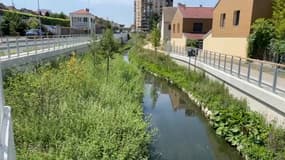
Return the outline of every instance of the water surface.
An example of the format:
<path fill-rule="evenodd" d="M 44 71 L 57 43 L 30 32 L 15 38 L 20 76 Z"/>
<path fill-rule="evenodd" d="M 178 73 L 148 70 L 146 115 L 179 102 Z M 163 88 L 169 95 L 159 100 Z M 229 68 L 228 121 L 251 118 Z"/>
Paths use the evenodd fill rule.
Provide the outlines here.
<path fill-rule="evenodd" d="M 152 127 L 157 128 L 158 132 L 152 145 L 151 146 L 151 159 L 168 160 L 239 160 L 242 158 L 237 151 L 228 144 L 221 138 L 216 135 L 214 131 L 209 125 L 206 119 L 202 115 L 200 109 L 184 94 L 179 90 L 166 82 L 153 77 L 154 76 L 147 75 L 145 79 L 145 85 L 144 102 L 143 104 L 145 115 L 151 115 L 151 123 Z"/>

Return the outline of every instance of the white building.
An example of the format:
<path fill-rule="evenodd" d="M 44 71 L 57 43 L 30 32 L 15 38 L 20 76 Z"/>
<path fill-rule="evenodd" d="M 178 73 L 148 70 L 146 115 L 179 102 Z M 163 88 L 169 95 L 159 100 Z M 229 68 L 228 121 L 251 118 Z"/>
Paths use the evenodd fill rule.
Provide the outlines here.
<path fill-rule="evenodd" d="M 83 9 L 70 13 L 70 24 L 71 28 L 82 30 L 85 30 L 87 34 L 88 33 L 96 33 L 96 23 L 95 21 L 96 17 L 88 11 L 90 10 L 86 8 L 87 9 Z"/>

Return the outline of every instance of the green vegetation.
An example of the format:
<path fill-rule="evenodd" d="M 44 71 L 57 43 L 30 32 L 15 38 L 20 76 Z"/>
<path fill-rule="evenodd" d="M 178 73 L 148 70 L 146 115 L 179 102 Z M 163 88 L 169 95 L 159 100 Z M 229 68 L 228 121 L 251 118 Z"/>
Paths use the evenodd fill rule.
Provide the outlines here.
<path fill-rule="evenodd" d="M 13 114 L 13 122 L 17 153 L 17 159 L 21 159 L 38 160 L 38 159 L 49 160 L 57 159 L 61 160 L 72 159 L 76 160 L 105 159 L 114 159 L 118 160 L 122 159 L 148 159 L 148 146 L 151 140 L 151 135 L 148 129 L 148 123 L 144 121 L 141 103 L 143 92 L 143 78 L 138 68 L 133 65 L 125 63 L 121 56 L 117 56 L 109 63 L 113 70 L 110 70 L 109 83 L 105 83 L 106 73 L 106 64 L 94 62 L 93 54 L 87 54 L 82 57 L 73 56 L 67 61 L 53 62 L 36 67 L 30 71 L 21 72 L 13 71 L 8 72 L 5 82 L 5 96 L 7 104 L 12 106 Z"/>
<path fill-rule="evenodd" d="M 266 124 L 264 118 L 258 114 L 249 110 L 245 101 L 232 97 L 223 84 L 213 81 L 206 77 L 204 73 L 187 70 L 186 68 L 178 65 L 170 59 L 171 58 L 162 54 L 153 54 L 153 51 L 146 50 L 139 52 L 134 48 L 133 48 L 130 56 L 131 62 L 139 65 L 142 69 L 156 73 L 165 78 L 174 82 L 178 87 L 186 89 L 189 92 L 197 99 L 208 108 L 211 112 L 209 116 L 210 123 L 216 131 L 217 134 L 222 137 L 233 146 L 235 146 L 242 154 L 250 159 L 257 160 L 276 160 L 285 159 L 285 134 L 284 130 L 274 128 Z"/>
<path fill-rule="evenodd" d="M 26 23 L 24 23 L 20 16 L 17 14 L 10 12 L 8 12 L 4 14 L 3 19 L 0 25 L 0 28 L 4 35 L 24 35 L 27 27 Z"/>
<path fill-rule="evenodd" d="M 198 42 L 198 40 L 187 39 L 186 44 L 187 47 L 191 47 L 198 48 L 199 47 Z"/>
<path fill-rule="evenodd" d="M 157 49 L 160 45 L 160 31 L 158 27 L 157 28 L 156 24 L 154 24 L 152 30 L 150 34 L 151 37 L 150 38 L 153 48 L 154 46 L 155 52 L 156 53 L 157 53 Z"/>
<path fill-rule="evenodd" d="M 106 75 L 107 81 L 108 81 L 110 69 L 110 60 L 113 59 L 115 54 L 119 52 L 119 45 L 118 41 L 114 38 L 113 32 L 111 29 L 107 29 L 104 33 L 100 41 L 98 41 L 96 37 L 93 40 L 91 50 L 92 48 L 92 53 L 94 53 L 97 55 L 93 55 L 96 57 L 105 59 L 107 63 L 107 69 L 106 67 L 107 73 L 107 77 Z"/>
<path fill-rule="evenodd" d="M 0 9 L 1 14 L 3 14 L 3 22 L 1 22 L 0 28 L 4 35 L 15 35 L 19 34 L 20 35 L 24 35 L 25 31 L 28 27 L 27 23 L 28 19 L 33 18 L 38 18 L 39 16 L 37 15 L 10 10 L 6 10 Z M 40 16 L 41 22 L 42 24 L 49 25 L 58 25 L 62 26 L 69 27 L 70 23 L 70 20 L 68 19 L 55 18 L 44 16 Z"/>
<path fill-rule="evenodd" d="M 30 29 L 38 29 L 40 27 L 40 23 L 38 19 L 34 17 L 32 17 L 28 19 L 26 23 L 27 23 L 27 27 Z"/>
<path fill-rule="evenodd" d="M 280 57 L 285 55 L 285 19 L 284 21 L 285 13 L 285 1 L 283 0 L 274 0 L 273 3 L 273 17 L 270 19 L 257 19 L 255 22 L 252 27 L 252 33 L 249 37 L 248 44 L 249 42 L 248 55 L 249 57 L 254 58 L 269 60 L 271 60 L 280 63 Z"/>

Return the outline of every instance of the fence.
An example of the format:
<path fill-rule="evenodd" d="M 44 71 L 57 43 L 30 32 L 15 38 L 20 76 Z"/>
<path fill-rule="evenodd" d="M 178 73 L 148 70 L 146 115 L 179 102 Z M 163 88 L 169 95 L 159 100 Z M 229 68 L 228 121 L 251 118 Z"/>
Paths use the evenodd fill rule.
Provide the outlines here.
<path fill-rule="evenodd" d="M 262 88 L 269 90 L 276 94 L 281 95 L 279 96 L 285 97 L 285 65 L 258 60 L 233 56 L 215 52 L 193 48 L 188 48 L 168 46 L 166 50 L 170 53 L 182 56 L 190 62 L 193 61 L 195 66 L 197 60 L 201 62 L 217 69 L 231 75 L 247 81 L 250 83 L 257 85 Z M 195 51 L 195 54 L 188 55 L 189 50 Z"/>

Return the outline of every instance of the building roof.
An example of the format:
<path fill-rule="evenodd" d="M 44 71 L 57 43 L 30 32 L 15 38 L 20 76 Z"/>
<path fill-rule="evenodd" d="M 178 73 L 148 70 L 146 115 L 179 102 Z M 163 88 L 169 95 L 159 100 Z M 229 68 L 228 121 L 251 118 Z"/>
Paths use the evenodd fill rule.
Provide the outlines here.
<path fill-rule="evenodd" d="M 196 40 L 200 40 L 204 39 L 205 34 L 201 34 L 191 33 L 184 33 L 184 36 L 188 39 Z"/>
<path fill-rule="evenodd" d="M 177 10 L 177 8 L 175 7 L 163 7 L 163 16 L 164 22 L 171 22 Z"/>
<path fill-rule="evenodd" d="M 89 9 L 85 8 L 87 9 L 82 9 L 72 12 L 71 13 L 71 14 L 84 15 L 92 15 L 89 11 Z"/>
<path fill-rule="evenodd" d="M 211 19 L 213 18 L 213 14 L 214 8 L 212 7 L 193 7 L 179 6 L 179 9 L 182 14 L 183 18 L 189 18 L 206 19 Z"/>

